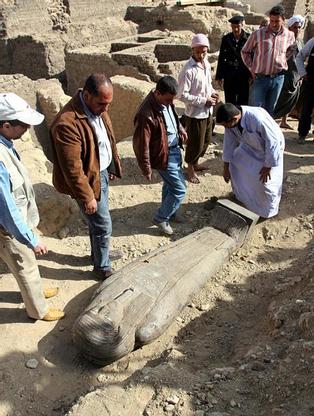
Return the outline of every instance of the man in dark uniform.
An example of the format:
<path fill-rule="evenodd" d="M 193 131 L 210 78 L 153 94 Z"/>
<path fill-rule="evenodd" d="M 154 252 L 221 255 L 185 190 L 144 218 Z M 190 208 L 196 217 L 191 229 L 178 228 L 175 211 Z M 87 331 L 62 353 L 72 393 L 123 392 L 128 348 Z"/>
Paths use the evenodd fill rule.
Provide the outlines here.
<path fill-rule="evenodd" d="M 296 58 L 296 64 L 299 75 L 303 80 L 304 93 L 303 98 L 303 103 L 300 116 L 298 128 L 299 135 L 298 144 L 304 144 L 307 136 L 311 128 L 311 119 L 314 107 L 314 37 L 313 37 L 307 41 L 307 42 L 298 54 Z M 307 66 L 305 68 L 304 62 L 308 60 Z"/>
<path fill-rule="evenodd" d="M 250 35 L 243 30 L 243 26 L 244 16 L 233 16 L 229 21 L 231 24 L 232 32 L 223 36 L 219 55 L 216 75 L 216 79 L 224 90 L 225 94 L 225 102 L 231 103 L 235 105 L 248 105 L 249 89 L 249 82 L 251 75 L 249 71 L 242 61 L 241 50 Z"/>

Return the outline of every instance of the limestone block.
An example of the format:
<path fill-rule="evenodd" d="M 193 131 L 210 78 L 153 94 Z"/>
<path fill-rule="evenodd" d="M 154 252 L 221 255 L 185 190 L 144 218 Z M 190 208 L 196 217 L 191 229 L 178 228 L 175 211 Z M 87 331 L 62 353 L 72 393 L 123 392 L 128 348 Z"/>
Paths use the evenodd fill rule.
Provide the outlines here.
<path fill-rule="evenodd" d="M 44 33 L 52 27 L 45 2 L 41 0 L 21 0 L 17 1 L 9 0 L 2 0 L 0 3 L 0 15 L 2 15 L 5 29 L 5 35 L 10 38 L 22 34 L 27 34 Z"/>
<path fill-rule="evenodd" d="M 114 91 L 114 98 L 109 110 L 117 141 L 130 136 L 133 134 L 133 122 L 134 116 L 138 107 L 146 96 L 154 86 L 155 84 L 123 76 L 115 76 L 111 78 L 113 83 Z"/>
<path fill-rule="evenodd" d="M 55 34 L 51 34 L 48 36 L 44 36 L 36 35 L 32 36 L 28 35 L 20 35 L 16 37 L 8 39 L 7 44 L 8 55 L 10 56 L 11 72 L 23 74 L 34 80 L 41 78 L 50 78 L 61 74 L 64 70 L 64 42 L 61 36 Z"/>
<path fill-rule="evenodd" d="M 79 214 L 79 210 L 77 204 L 69 196 L 58 193 L 54 188 L 51 181 L 51 176 L 52 166 L 45 155 L 42 149 L 35 145 L 29 134 L 25 134 L 22 139 L 16 141 L 15 146 L 21 158 L 29 173 L 29 175 L 34 187 L 36 198 L 36 202 L 39 210 L 40 218 L 40 222 L 38 228 L 44 235 L 51 235 L 58 236 L 63 229 L 71 224 L 75 224 Z"/>
<path fill-rule="evenodd" d="M 29 103 L 32 107 L 36 106 L 36 92 L 35 94 L 36 87 L 36 83 L 27 77 L 21 74 L 17 74 L 13 75 L 0 75 L 0 92 L 13 92 L 19 95 Z"/>
<path fill-rule="evenodd" d="M 42 83 L 37 91 L 37 95 L 41 111 L 45 116 L 45 120 L 49 129 L 53 120 L 57 114 L 63 107 L 71 98 L 71 97 L 65 94 L 58 80 L 50 80 Z"/>

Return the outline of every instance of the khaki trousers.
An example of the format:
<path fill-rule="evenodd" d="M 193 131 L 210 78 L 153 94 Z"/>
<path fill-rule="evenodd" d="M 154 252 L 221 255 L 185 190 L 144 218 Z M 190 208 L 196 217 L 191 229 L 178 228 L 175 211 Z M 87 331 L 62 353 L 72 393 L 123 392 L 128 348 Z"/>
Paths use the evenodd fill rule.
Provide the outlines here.
<path fill-rule="evenodd" d="M 41 280 L 35 255 L 33 251 L 23 244 L 19 242 L 14 238 L 7 234 L 0 227 L 0 258 L 5 262 L 16 279 L 23 299 L 28 316 L 34 319 L 42 319 L 46 314 L 48 309 L 46 299 L 44 298 Z"/>

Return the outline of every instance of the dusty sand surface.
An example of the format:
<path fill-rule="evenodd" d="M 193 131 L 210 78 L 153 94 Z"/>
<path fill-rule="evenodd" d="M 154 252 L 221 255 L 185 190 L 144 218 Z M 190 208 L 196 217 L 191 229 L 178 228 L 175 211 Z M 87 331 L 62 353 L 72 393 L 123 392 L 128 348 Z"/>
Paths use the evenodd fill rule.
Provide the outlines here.
<path fill-rule="evenodd" d="M 45 287 L 59 285 L 60 295 L 48 301 L 52 306 L 65 308 L 66 318 L 56 323 L 34 322 L 26 316 L 16 282 L 4 265 L 0 263 L 0 327 L 1 347 L 0 378 L 0 416 L 110 415 L 182 415 L 213 416 L 234 415 L 245 416 L 264 415 L 303 416 L 314 415 L 314 334 L 313 209 L 314 151 L 313 134 L 303 147 L 295 142 L 296 132 L 286 131 L 285 175 L 283 196 L 279 216 L 257 225 L 250 239 L 189 303 L 182 313 L 157 341 L 136 351 L 112 365 L 102 368 L 95 368 L 79 356 L 71 341 L 71 331 L 74 320 L 87 304 L 98 283 L 93 279 L 89 262 L 89 240 L 86 226 L 78 214 L 68 223 L 67 237 L 61 239 L 47 233 L 42 236 L 51 252 L 38 260 Z M 156 174 L 151 184 L 147 183 L 138 170 L 129 140 L 118 144 L 124 168 L 124 179 L 111 183 L 110 204 L 113 222 L 112 247 L 122 249 L 125 257 L 113 264 L 116 269 L 149 251 L 201 228 L 207 224 L 209 215 L 203 204 L 212 196 L 226 196 L 231 189 L 222 179 L 221 145 L 222 134 L 215 136 L 218 145 L 210 148 L 202 162 L 209 170 L 203 174 L 199 185 L 189 184 L 182 212 L 187 222 L 175 225 L 176 234 L 170 238 L 162 237 L 151 223 L 152 214 L 158 205 L 161 192 L 161 182 Z M 26 363 L 33 358 L 39 362 L 35 369 L 27 368 Z"/>

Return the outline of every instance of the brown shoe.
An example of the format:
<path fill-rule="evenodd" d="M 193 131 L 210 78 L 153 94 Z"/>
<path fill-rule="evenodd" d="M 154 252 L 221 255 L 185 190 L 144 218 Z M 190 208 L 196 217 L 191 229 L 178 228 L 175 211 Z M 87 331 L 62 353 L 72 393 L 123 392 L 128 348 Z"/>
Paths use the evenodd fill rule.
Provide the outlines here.
<path fill-rule="evenodd" d="M 59 291 L 59 288 L 57 287 L 54 287 L 50 288 L 44 288 L 43 291 L 44 297 L 47 299 L 53 297 L 57 295 Z"/>
<path fill-rule="evenodd" d="M 42 319 L 42 320 L 47 321 L 54 321 L 62 319 L 65 315 L 66 314 L 62 311 L 57 309 L 51 308 L 49 308 L 46 314 Z"/>
<path fill-rule="evenodd" d="M 111 276 L 114 272 L 114 270 L 113 269 L 105 270 L 95 270 L 94 268 L 93 272 L 94 276 L 99 280 L 105 280 Z"/>

